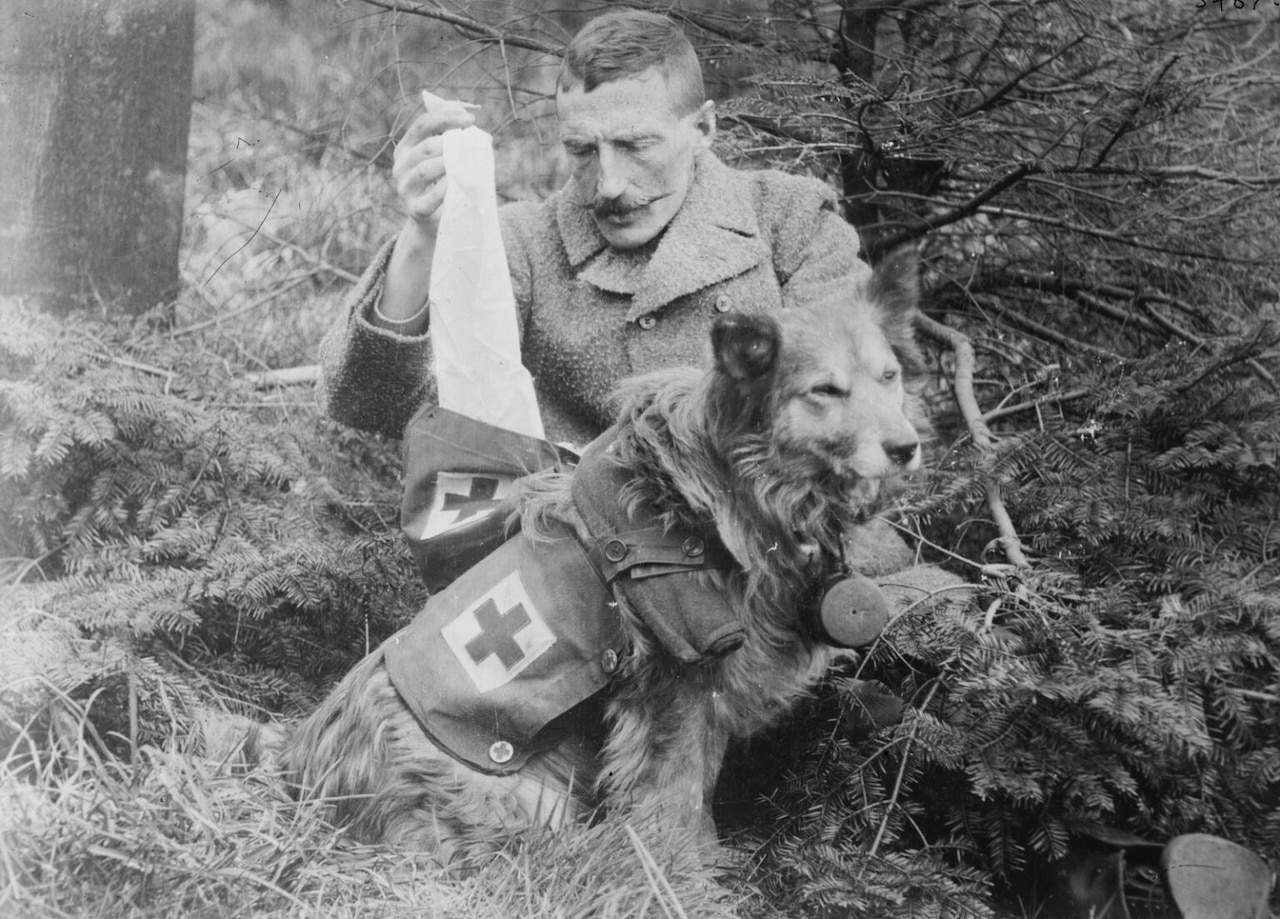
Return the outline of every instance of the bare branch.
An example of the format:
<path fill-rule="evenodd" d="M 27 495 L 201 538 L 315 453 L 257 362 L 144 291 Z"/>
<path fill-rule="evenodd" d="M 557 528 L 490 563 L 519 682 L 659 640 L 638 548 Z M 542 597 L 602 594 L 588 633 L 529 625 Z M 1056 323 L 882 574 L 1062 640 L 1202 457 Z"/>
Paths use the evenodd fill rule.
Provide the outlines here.
<path fill-rule="evenodd" d="M 973 196 L 968 200 L 945 211 L 921 219 L 917 224 L 889 234 L 878 242 L 878 249 L 887 250 L 901 244 L 921 238 L 933 230 L 971 216 L 981 210 L 985 203 L 1011 187 L 1036 170 L 1036 165 L 1027 163 L 1020 165 Z"/>
<path fill-rule="evenodd" d="M 466 34 L 495 43 L 542 53 L 560 58 L 563 48 L 532 38 L 522 32 L 492 27 L 473 18 L 449 11 L 436 6 L 410 0 L 362 0 L 367 4 L 386 11 L 410 14 L 449 24 Z"/>
<path fill-rule="evenodd" d="M 1098 153 L 1093 162 L 1094 167 L 1101 165 L 1114 147 L 1124 136 L 1134 129 L 1136 116 L 1146 105 L 1152 92 L 1173 66 L 1179 59 L 1175 56 L 1170 58 L 1160 70 L 1148 83 L 1140 97 L 1135 100 L 1109 140 Z"/>
<path fill-rule="evenodd" d="M 958 114 L 956 118 L 961 119 L 969 117 L 992 107 L 1021 84 L 1025 79 L 1059 58 L 1068 51 L 1080 44 L 1086 36 L 1081 35 L 1047 57 L 1032 64 L 1017 73 L 1003 85 L 974 105 Z"/>
<path fill-rule="evenodd" d="M 965 421 L 975 446 L 980 452 L 988 454 L 994 451 L 994 439 L 983 417 L 974 392 L 974 375 L 976 360 L 971 341 L 967 336 L 922 314 L 916 316 L 916 326 L 926 335 L 949 346 L 954 354 L 956 362 L 953 390 L 957 405 Z M 998 483 L 989 480 L 984 484 L 988 508 L 1000 534 L 1000 542 L 1010 563 L 1019 568 L 1030 568 L 1030 563 L 1026 558 L 1015 528 L 1004 504 Z"/>
<path fill-rule="evenodd" d="M 1218 253 L 1199 250 L 1187 250 L 1155 243 L 1146 242 L 1136 238 L 1113 232 L 1070 222 L 1045 215 L 999 207 L 979 207 L 975 210 L 991 216 L 997 216 L 1026 221 L 1137 248 L 1176 256 L 1245 265 L 1270 265 L 1268 260 L 1236 257 Z"/>

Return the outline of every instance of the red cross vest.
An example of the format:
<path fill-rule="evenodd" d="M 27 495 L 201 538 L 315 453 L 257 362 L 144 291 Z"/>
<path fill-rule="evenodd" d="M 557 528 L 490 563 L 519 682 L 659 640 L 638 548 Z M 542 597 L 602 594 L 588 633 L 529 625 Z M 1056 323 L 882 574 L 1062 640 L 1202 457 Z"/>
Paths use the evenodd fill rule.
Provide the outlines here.
<path fill-rule="evenodd" d="M 743 631 L 727 601 L 701 572 L 736 565 L 713 533 L 665 532 L 651 509 L 640 508 L 628 515 L 616 505 L 616 495 L 631 473 L 612 459 L 613 430 L 588 447 L 573 479 L 573 499 L 594 537 L 583 544 L 567 526 L 546 540 L 518 534 L 430 598 L 420 614 L 380 648 L 394 685 L 431 740 L 461 762 L 481 772 L 506 773 L 518 770 L 530 756 L 560 740 L 549 726 L 557 717 L 604 689 L 627 650 L 617 603 L 627 603 L 672 655 L 688 662 L 729 653 L 742 643 Z"/>

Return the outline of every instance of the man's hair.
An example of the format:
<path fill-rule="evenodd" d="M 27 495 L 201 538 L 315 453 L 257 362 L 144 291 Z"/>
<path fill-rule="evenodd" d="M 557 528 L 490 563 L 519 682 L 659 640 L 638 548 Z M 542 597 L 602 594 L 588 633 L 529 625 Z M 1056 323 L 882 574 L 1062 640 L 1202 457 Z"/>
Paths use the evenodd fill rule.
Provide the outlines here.
<path fill-rule="evenodd" d="M 609 12 L 591 20 L 578 32 L 566 48 L 557 82 L 557 93 L 582 85 L 583 92 L 590 92 L 602 84 L 635 76 L 651 68 L 657 68 L 668 81 L 674 107 L 682 116 L 696 110 L 706 98 L 701 68 L 692 45 L 681 29 L 666 16 L 639 10 L 619 10 Z"/>

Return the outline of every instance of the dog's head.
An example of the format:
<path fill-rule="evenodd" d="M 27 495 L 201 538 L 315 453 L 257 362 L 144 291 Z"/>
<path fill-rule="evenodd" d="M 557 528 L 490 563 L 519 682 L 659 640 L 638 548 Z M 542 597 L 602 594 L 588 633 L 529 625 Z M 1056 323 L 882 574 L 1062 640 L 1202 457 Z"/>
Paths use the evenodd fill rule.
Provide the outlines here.
<path fill-rule="evenodd" d="M 918 298 L 917 268 L 914 249 L 902 249 L 889 254 L 863 283 L 772 316 L 740 315 L 722 317 L 713 328 L 712 341 L 716 365 L 713 401 L 723 424 L 768 441 L 773 463 L 790 476 L 801 478 L 832 478 L 847 485 L 870 482 L 917 469 L 921 461 L 920 437 L 911 418 L 912 401 L 906 386 L 908 375 L 919 369 L 920 359 L 910 330 Z"/>

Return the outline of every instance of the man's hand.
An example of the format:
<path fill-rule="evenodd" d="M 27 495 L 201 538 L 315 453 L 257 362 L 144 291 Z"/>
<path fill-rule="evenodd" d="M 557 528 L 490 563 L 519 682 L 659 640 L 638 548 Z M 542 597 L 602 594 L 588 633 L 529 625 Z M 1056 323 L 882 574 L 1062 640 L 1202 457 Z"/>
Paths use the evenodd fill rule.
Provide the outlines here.
<path fill-rule="evenodd" d="M 469 127 L 475 123 L 475 116 L 463 104 L 445 104 L 433 107 L 416 117 L 396 147 L 392 173 L 400 203 L 407 216 L 388 264 L 382 300 L 371 318 L 376 324 L 407 335 L 420 334 L 426 323 L 426 303 L 430 286 L 430 270 L 446 186 L 442 134 L 449 129 Z"/>
<path fill-rule="evenodd" d="M 433 108 L 416 117 L 396 147 L 392 172 L 401 206 L 411 221 L 425 234 L 434 237 L 439 221 L 439 209 L 444 199 L 445 175 L 442 134 L 449 129 L 469 127 L 475 123 L 475 116 L 461 104 L 445 104 Z"/>

